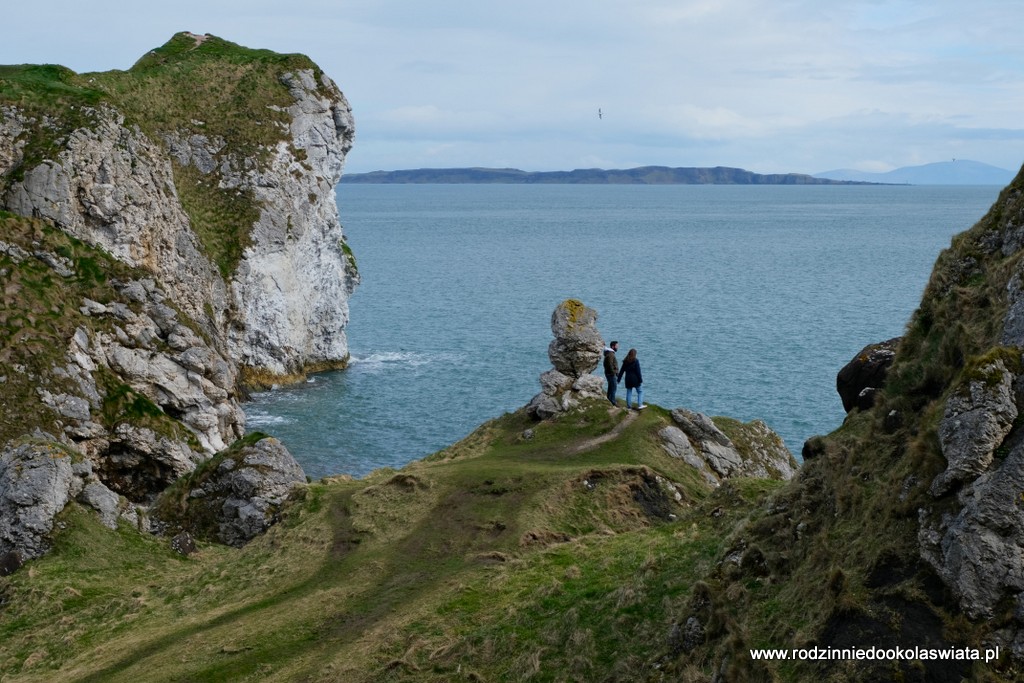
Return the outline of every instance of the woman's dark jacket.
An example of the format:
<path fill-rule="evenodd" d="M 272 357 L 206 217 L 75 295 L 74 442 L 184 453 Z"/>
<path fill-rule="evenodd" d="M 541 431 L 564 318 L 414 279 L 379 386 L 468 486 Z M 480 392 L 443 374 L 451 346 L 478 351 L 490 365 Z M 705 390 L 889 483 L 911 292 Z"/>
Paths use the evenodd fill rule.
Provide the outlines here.
<path fill-rule="evenodd" d="M 632 361 L 624 361 L 617 378 L 621 381 L 624 374 L 625 376 L 625 384 L 626 388 L 638 388 L 642 383 L 642 375 L 640 365 L 638 360 Z"/>

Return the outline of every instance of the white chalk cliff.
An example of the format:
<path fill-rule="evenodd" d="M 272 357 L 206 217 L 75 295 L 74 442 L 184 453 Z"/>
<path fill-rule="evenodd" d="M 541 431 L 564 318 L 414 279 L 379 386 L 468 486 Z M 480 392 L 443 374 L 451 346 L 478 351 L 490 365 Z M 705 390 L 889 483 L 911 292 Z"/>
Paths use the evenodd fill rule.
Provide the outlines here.
<path fill-rule="evenodd" d="M 58 154 L 23 172 L 23 177 L 8 184 L 0 198 L 0 208 L 25 216 L 46 218 L 79 239 L 103 249 L 128 264 L 150 270 L 183 312 L 213 334 L 216 345 L 242 367 L 273 375 L 301 375 L 306 369 L 343 364 L 349 354 L 344 329 L 348 320 L 348 299 L 359 279 L 352 258 L 346 252 L 334 194 L 355 131 L 350 107 L 337 86 L 323 74 L 317 82 L 310 69 L 280 76 L 296 100 L 287 110 L 292 119 L 289 134 L 274 147 L 271 163 L 262 166 L 236 154 L 223 140 L 169 130 L 164 141 L 153 140 L 125 123 L 123 114 L 107 105 L 96 110 L 92 127 L 74 130 Z M 252 227 L 250 245 L 226 282 L 204 251 L 176 192 L 171 160 L 193 166 L 224 189 L 253 192 L 260 215 Z M 23 138 L 26 115 L 13 106 L 0 109 L 0 176 L 7 175 L 20 164 L 19 143 Z"/>
<path fill-rule="evenodd" d="M 296 381 L 312 371 L 346 366 L 348 302 L 359 277 L 339 221 L 335 193 L 355 131 L 351 109 L 340 89 L 307 58 L 244 48 L 213 37 L 182 33 L 146 56 L 129 71 L 79 75 L 61 67 L 14 67 L 0 91 L 0 221 L 32 220 L 32 226 L 51 226 L 95 250 L 91 263 L 110 257 L 126 266 L 116 277 L 103 273 L 101 302 L 82 294 L 55 326 L 57 338 L 40 337 L 59 350 L 50 366 L 39 371 L 19 362 L 0 374 L 0 393 L 13 395 L 19 382 L 39 404 L 37 418 L 20 433 L 7 428 L 0 443 L 0 475 L 39 453 L 71 453 L 86 460 L 77 468 L 80 482 L 37 509 L 60 510 L 65 500 L 88 488 L 91 500 L 121 500 L 120 511 L 139 522 L 139 510 L 171 483 L 243 436 L 245 425 L 239 390 L 248 382 Z M 11 229 L 0 235 L 0 275 L 13 281 L 43 264 L 52 271 L 46 277 L 73 291 L 83 279 L 83 261 L 67 257 L 74 245 L 48 250 L 31 233 L 45 228 Z M 21 519 L 20 494 L 15 486 L 0 489 L 0 518 Z M 0 534 L 0 556 L 13 548 L 35 556 L 46 542 L 19 543 L 19 529 Z M 24 448 L 27 438 L 60 444 L 58 449 Z M 12 284 L 8 305 L 28 309 Z M 36 70 L 21 82 L 17 70 Z M 52 81 L 41 86 L 38 72 Z"/>

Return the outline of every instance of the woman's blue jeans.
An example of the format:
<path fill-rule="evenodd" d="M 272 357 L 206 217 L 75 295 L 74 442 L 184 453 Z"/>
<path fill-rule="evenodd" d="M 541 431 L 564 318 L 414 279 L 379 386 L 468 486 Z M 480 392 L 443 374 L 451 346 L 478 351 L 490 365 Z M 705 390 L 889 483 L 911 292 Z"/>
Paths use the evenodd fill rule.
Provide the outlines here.
<path fill-rule="evenodd" d="M 643 404 L 643 390 L 642 385 L 635 388 L 637 395 L 637 407 Z M 634 388 L 627 387 L 626 392 L 626 406 L 627 408 L 631 407 L 631 395 L 634 390 Z"/>

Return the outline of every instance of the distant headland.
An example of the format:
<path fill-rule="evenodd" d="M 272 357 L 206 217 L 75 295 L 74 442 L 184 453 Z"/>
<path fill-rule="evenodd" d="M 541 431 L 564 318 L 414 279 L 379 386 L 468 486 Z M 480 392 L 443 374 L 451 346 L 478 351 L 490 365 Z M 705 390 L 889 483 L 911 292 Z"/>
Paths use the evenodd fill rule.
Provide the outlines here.
<path fill-rule="evenodd" d="M 529 172 L 517 169 L 470 168 L 416 169 L 347 174 L 342 177 L 342 183 L 403 184 L 608 184 L 660 185 L 681 184 L 772 185 L 853 185 L 876 184 L 859 181 L 829 179 L 794 173 L 780 174 L 760 174 L 738 168 L 722 167 L 705 168 L 699 167 L 683 167 L 645 166 L 631 169 L 579 169 L 568 171 Z"/>
<path fill-rule="evenodd" d="M 681 167 L 647 166 L 628 169 L 578 169 L 570 171 L 554 171 L 532 172 L 511 168 L 428 168 L 348 174 L 342 177 L 342 183 L 401 184 L 637 184 L 654 185 L 687 184 L 790 185 L 1006 185 L 1013 177 L 1013 172 L 979 162 L 958 159 L 950 162 L 941 162 L 895 169 L 886 173 L 870 173 L 845 169 L 824 172 L 811 175 L 798 173 L 760 174 L 738 168 L 726 167 Z"/>

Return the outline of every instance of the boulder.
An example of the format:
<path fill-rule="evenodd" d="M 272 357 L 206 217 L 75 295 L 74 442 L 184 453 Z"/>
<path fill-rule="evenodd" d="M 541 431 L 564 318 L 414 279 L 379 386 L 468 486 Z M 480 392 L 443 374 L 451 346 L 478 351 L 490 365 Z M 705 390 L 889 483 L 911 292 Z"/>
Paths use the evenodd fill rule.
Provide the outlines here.
<path fill-rule="evenodd" d="M 55 443 L 47 441 L 33 441 L 11 447 L 0 453 L 0 558 L 14 552 L 23 560 L 42 556 L 49 548 L 49 535 L 53 529 L 54 519 L 63 509 L 69 500 L 74 477 L 70 452 Z"/>
<path fill-rule="evenodd" d="M 10 551 L 0 556 L 0 577 L 12 574 L 22 566 L 24 561 L 18 551 Z"/>
<path fill-rule="evenodd" d="M 185 556 L 192 554 L 197 550 L 196 544 L 194 538 L 186 531 L 178 534 L 171 539 L 170 547 L 173 551 Z"/>
<path fill-rule="evenodd" d="M 972 618 L 989 618 L 995 615 L 1006 597 L 1024 595 L 1024 563 L 1020 560 L 1024 543 L 1024 509 L 1020 504 L 1020 495 L 1024 488 L 1024 440 L 1017 439 L 1006 458 L 997 468 L 964 485 L 958 495 L 959 511 L 939 513 L 926 509 L 919 510 L 920 524 L 918 538 L 922 556 L 936 571 L 957 598 L 962 609 Z M 1017 633 L 1024 633 L 1024 611 L 1018 610 L 1014 626 Z"/>
<path fill-rule="evenodd" d="M 551 396 L 555 396 L 569 388 L 573 383 L 573 378 L 563 374 L 557 370 L 553 369 L 541 374 L 540 379 L 542 393 Z"/>
<path fill-rule="evenodd" d="M 562 411 L 561 403 L 554 397 L 541 393 L 533 397 L 533 398 L 527 406 L 527 410 L 529 414 L 539 420 L 544 420 L 553 417 Z"/>
<path fill-rule="evenodd" d="M 732 441 L 716 426 L 711 418 L 701 413 L 692 411 L 685 408 L 678 408 L 671 411 L 671 417 L 690 437 L 699 442 L 712 442 L 725 447 L 732 447 Z"/>
<path fill-rule="evenodd" d="M 120 497 L 100 482 L 96 481 L 86 484 L 78 497 L 79 501 L 97 511 L 103 524 L 109 528 L 116 529 L 118 525 L 118 519 L 120 515 Z"/>
<path fill-rule="evenodd" d="M 1012 428 L 1018 412 L 1013 396 L 1014 378 L 1001 359 L 996 359 L 978 369 L 974 377 L 956 390 L 947 401 L 943 418 L 939 425 L 939 440 L 942 452 L 947 461 L 947 469 L 934 479 L 930 489 L 933 495 L 942 496 L 958 482 L 974 478 L 988 469 L 993 460 L 995 452 Z"/>
<path fill-rule="evenodd" d="M 278 521 L 278 513 L 294 487 L 307 481 L 302 468 L 279 440 L 255 433 L 216 456 L 193 476 L 185 479 L 162 495 L 155 506 L 155 514 L 165 524 L 168 531 L 176 532 L 185 531 L 230 545 L 240 547 Z"/>
<path fill-rule="evenodd" d="M 551 327 L 554 339 L 549 345 L 548 354 L 554 368 L 564 374 L 576 379 L 592 372 L 601 361 L 604 343 L 596 327 L 597 312 L 575 299 L 568 299 L 556 306 L 551 319 Z"/>
<path fill-rule="evenodd" d="M 669 425 L 659 430 L 658 435 L 662 441 L 662 447 L 671 457 L 681 459 L 701 473 L 707 482 L 713 486 L 719 486 L 719 479 L 711 472 L 707 462 L 701 456 L 694 447 L 685 433 L 678 427 Z"/>
<path fill-rule="evenodd" d="M 896 348 L 902 338 L 898 337 L 886 341 L 866 346 L 845 366 L 837 374 L 836 387 L 842 401 L 844 409 L 849 412 L 856 408 L 863 410 L 870 408 L 873 404 L 876 391 L 884 386 L 889 368 L 894 360 Z"/>

